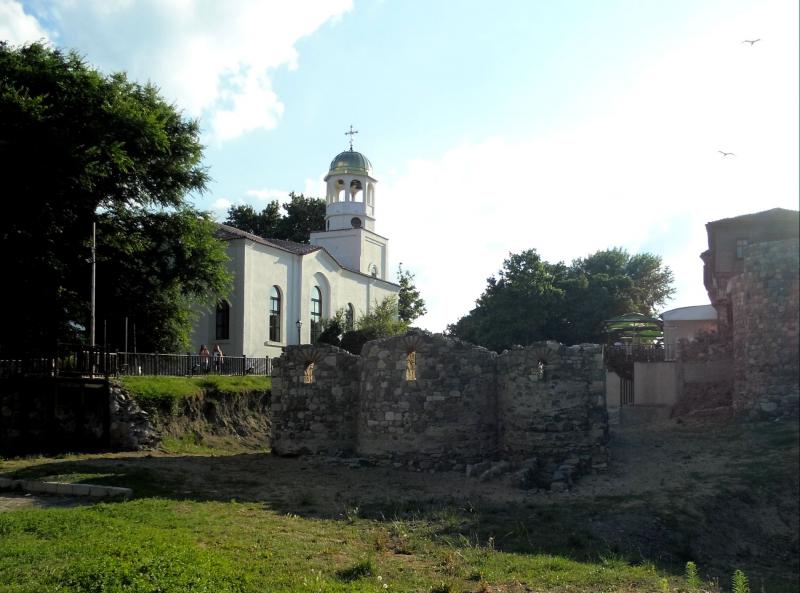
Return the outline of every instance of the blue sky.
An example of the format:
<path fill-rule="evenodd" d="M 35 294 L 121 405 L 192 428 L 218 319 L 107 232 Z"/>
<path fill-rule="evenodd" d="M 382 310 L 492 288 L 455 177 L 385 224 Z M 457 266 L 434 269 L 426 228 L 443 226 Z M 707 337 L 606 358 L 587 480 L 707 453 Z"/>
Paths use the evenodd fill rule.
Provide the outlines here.
<path fill-rule="evenodd" d="M 390 260 L 414 271 L 430 312 L 419 324 L 437 332 L 467 312 L 508 253 L 534 247 L 549 261 L 568 260 L 613 246 L 659 254 L 675 273 L 678 292 L 667 308 L 706 303 L 699 253 L 704 250 L 706 221 L 775 207 L 798 208 L 798 8 L 795 0 L 597 0 L 480 2 L 340 0 L 298 2 L 161 0 L 0 0 L 0 37 L 18 43 L 44 38 L 58 46 L 75 48 L 103 71 L 125 70 L 138 81 L 151 80 L 188 115 L 199 118 L 204 131 L 205 159 L 213 180 L 206 195 L 194 197 L 196 205 L 223 217 L 226 206 L 246 201 L 258 207 L 293 190 L 322 196 L 322 179 L 333 156 L 348 146 L 344 134 L 351 123 L 359 130 L 354 147 L 371 158 L 379 183 L 376 195 L 377 232 L 390 238 Z M 723 157 L 718 150 L 735 152 L 736 157 Z M 761 38 L 753 47 L 742 40 Z"/>

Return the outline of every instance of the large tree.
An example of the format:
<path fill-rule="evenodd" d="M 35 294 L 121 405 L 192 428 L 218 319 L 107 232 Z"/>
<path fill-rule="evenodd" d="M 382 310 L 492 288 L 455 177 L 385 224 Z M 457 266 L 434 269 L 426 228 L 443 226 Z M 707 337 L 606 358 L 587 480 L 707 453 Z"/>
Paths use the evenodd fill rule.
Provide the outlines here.
<path fill-rule="evenodd" d="M 288 201 L 281 204 L 285 214 L 281 214 L 281 208 L 276 200 L 269 203 L 262 211 L 258 212 L 250 205 L 235 205 L 230 207 L 227 214 L 226 224 L 263 237 L 289 240 L 301 243 L 308 243 L 310 239 L 310 232 L 324 230 L 326 207 L 325 200 L 290 192 Z"/>
<path fill-rule="evenodd" d="M 51 350 L 58 341 L 84 340 L 89 323 L 91 236 L 92 222 L 98 223 L 98 342 L 102 341 L 103 318 L 117 328 L 125 316 L 137 318 L 138 328 L 148 327 L 138 338 L 139 348 L 174 349 L 183 345 L 190 323 L 190 307 L 193 302 L 212 303 L 226 291 L 230 279 L 224 269 L 224 246 L 213 239 L 210 219 L 190 208 L 186 194 L 203 190 L 208 176 L 201 164 L 202 153 L 197 122 L 183 118 L 180 112 L 161 98 L 155 86 L 136 84 L 120 73 L 105 75 L 88 66 L 80 55 L 37 44 L 14 47 L 0 41 L 0 167 L 7 199 L 0 222 L 0 238 L 6 258 L 6 288 L 0 298 L 6 317 L 0 339 L 2 350 Z"/>
<path fill-rule="evenodd" d="M 448 333 L 497 351 L 515 344 L 523 345 L 552 338 L 565 343 L 598 342 L 604 340 L 603 321 L 630 311 L 650 315 L 673 293 L 671 272 L 656 255 L 645 253 L 631 256 L 623 249 L 603 250 L 584 258 L 574 260 L 569 267 L 562 263 L 552 264 L 542 260 L 534 249 L 510 255 L 497 275 L 488 279 L 486 288 L 472 311 L 448 327 Z"/>
<path fill-rule="evenodd" d="M 533 248 L 517 254 L 511 254 L 497 275 L 487 279 L 487 287 L 476 303 L 476 307 L 456 323 L 448 327 L 448 333 L 494 350 L 501 350 L 515 344 L 526 344 L 559 336 L 563 290 L 560 286 L 565 279 L 566 269 L 562 264 L 553 265 L 543 260 Z"/>

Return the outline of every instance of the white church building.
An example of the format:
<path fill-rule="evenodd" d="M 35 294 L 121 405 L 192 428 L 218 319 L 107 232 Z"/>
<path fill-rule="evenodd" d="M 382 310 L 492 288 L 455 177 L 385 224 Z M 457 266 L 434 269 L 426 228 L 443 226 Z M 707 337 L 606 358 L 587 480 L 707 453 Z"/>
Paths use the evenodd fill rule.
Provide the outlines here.
<path fill-rule="evenodd" d="M 362 154 L 352 150 L 352 145 L 333 159 L 325 179 L 327 184 L 325 229 L 310 233 L 310 244 L 260 237 L 222 224 L 217 236 L 227 243 L 228 265 L 234 276 L 233 288 L 229 297 L 217 305 L 216 310 L 202 312 L 192 332 L 193 346 L 219 344 L 225 356 L 275 357 L 281 355 L 281 348 L 287 345 L 313 343 L 321 332 L 321 322 L 343 309 L 349 326 L 388 296 L 398 296 L 400 286 L 388 280 L 388 239 L 375 232 L 375 180 L 370 161 Z"/>

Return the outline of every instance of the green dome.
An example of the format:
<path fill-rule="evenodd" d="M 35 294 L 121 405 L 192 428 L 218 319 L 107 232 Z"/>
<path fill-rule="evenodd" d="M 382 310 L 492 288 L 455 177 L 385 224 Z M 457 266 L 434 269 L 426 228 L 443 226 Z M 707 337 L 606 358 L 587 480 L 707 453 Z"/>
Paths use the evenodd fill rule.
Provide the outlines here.
<path fill-rule="evenodd" d="M 330 167 L 329 174 L 356 173 L 354 174 L 372 175 L 372 166 L 369 160 L 363 154 L 350 150 L 338 154 L 332 161 Z"/>

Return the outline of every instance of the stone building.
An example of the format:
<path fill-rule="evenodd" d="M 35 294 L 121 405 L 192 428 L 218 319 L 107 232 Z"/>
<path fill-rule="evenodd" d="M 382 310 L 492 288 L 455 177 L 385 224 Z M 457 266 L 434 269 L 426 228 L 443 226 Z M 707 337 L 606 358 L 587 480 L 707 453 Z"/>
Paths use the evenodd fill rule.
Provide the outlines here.
<path fill-rule="evenodd" d="M 734 409 L 770 414 L 796 414 L 799 394 L 800 318 L 800 250 L 798 238 L 800 234 L 800 219 L 797 211 L 776 208 L 771 210 L 707 223 L 709 249 L 700 255 L 704 262 L 704 281 L 709 297 L 719 316 L 720 340 L 730 342 L 729 346 L 721 349 L 711 342 L 719 351 L 732 352 L 731 371 L 716 383 L 729 384 L 732 376 L 732 401 Z M 694 354 L 707 359 L 709 353 L 701 351 Z"/>
<path fill-rule="evenodd" d="M 424 470 L 456 470 L 495 464 L 525 473 L 527 482 L 565 487 L 573 477 L 592 468 L 599 469 L 606 467 L 608 427 L 604 393 L 602 348 L 591 344 L 569 347 L 550 342 L 515 348 L 500 355 L 455 339 L 414 331 L 405 335 L 368 342 L 359 357 L 327 345 L 291 347 L 274 363 L 272 402 L 273 451 L 279 454 L 316 453 L 358 455 L 375 461 Z"/>
<path fill-rule="evenodd" d="M 717 309 L 719 322 L 729 325 L 732 323 L 733 309 L 730 295 L 732 287 L 730 281 L 743 272 L 747 247 L 754 244 L 798 238 L 798 212 L 780 208 L 710 222 L 706 224 L 708 239 L 708 249 L 700 255 L 704 263 L 703 281 L 711 303 Z"/>
<path fill-rule="evenodd" d="M 327 186 L 325 228 L 312 233 L 309 244 L 261 237 L 221 224 L 217 236 L 227 243 L 228 265 L 234 276 L 234 285 L 230 296 L 218 304 L 215 311 L 203 312 L 195 324 L 191 339 L 194 344 L 219 344 L 226 355 L 237 355 L 277 357 L 285 346 L 314 342 L 321 331 L 321 322 L 339 310 L 344 310 L 348 323 L 354 323 L 359 315 L 370 312 L 375 303 L 399 294 L 399 286 L 388 279 L 388 239 L 375 233 L 376 190 L 377 181 L 372 175 L 372 165 L 364 155 L 354 150 L 339 153 L 332 161 L 325 179 Z"/>

